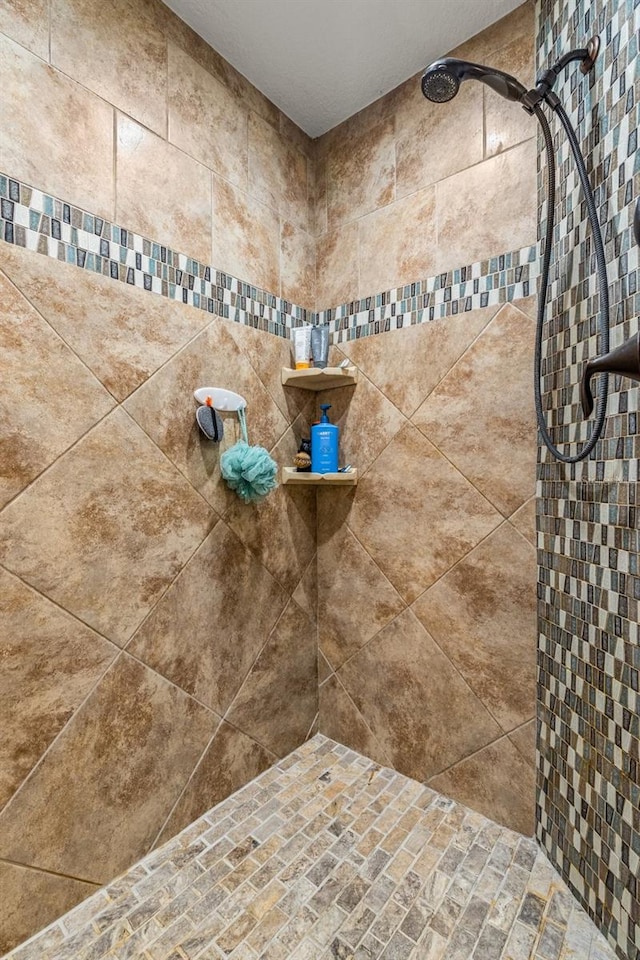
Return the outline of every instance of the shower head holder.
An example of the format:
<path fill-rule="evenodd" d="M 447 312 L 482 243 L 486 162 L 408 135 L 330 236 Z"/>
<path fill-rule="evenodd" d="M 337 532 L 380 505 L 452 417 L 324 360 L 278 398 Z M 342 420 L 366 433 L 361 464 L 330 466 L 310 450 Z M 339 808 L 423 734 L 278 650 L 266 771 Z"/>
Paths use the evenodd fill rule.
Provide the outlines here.
<path fill-rule="evenodd" d="M 600 36 L 596 34 L 590 38 L 586 47 L 573 50 L 568 52 L 561 57 L 549 68 L 540 72 L 537 77 L 535 86 L 532 90 L 528 91 L 523 99 L 523 106 L 529 113 L 533 112 L 536 105 L 544 101 L 554 110 L 560 102 L 553 89 L 558 77 L 568 64 L 574 62 L 579 62 L 581 72 L 586 75 L 593 69 L 600 50 Z"/>

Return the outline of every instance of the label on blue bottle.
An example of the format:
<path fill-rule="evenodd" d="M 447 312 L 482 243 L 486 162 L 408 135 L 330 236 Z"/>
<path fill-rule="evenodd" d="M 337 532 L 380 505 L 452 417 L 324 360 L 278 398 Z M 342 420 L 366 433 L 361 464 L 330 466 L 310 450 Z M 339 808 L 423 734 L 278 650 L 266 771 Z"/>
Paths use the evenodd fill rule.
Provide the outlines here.
<path fill-rule="evenodd" d="M 319 424 L 312 427 L 312 472 L 321 473 L 327 473 L 338 472 L 338 438 L 339 430 L 334 424 Z"/>

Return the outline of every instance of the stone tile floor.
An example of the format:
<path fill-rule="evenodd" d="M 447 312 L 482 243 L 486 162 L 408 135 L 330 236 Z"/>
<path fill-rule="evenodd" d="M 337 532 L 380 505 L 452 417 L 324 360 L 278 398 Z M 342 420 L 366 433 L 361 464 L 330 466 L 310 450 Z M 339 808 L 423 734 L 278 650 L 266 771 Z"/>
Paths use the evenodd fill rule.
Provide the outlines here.
<path fill-rule="evenodd" d="M 615 956 L 533 841 L 513 832 L 407 778 L 318 735 L 41 933 L 6 956 L 14 960 L 222 960 L 408 960 L 610 960 Z"/>

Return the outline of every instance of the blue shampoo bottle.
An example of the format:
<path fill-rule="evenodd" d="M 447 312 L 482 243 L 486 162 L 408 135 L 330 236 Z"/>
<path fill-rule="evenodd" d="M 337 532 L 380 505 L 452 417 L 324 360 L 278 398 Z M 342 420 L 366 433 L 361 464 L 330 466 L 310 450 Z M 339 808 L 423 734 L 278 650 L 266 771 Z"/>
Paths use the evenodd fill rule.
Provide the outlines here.
<path fill-rule="evenodd" d="M 311 470 L 317 473 L 333 473 L 338 471 L 338 452 L 339 426 L 330 423 L 327 413 L 331 406 L 329 403 L 320 405 L 322 412 L 321 421 L 311 427 L 311 455 L 312 459 Z"/>

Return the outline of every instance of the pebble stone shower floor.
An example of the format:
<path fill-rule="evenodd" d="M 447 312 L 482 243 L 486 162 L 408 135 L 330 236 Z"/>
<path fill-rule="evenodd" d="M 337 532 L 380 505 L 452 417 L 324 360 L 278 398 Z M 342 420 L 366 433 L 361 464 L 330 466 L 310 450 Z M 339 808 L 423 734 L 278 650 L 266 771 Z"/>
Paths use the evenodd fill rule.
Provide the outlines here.
<path fill-rule="evenodd" d="M 10 960 L 222 960 L 462 960 L 614 960 L 615 955 L 533 841 L 500 826 L 457 803 L 318 734 L 309 741 L 35 937 L 6 955 Z"/>

